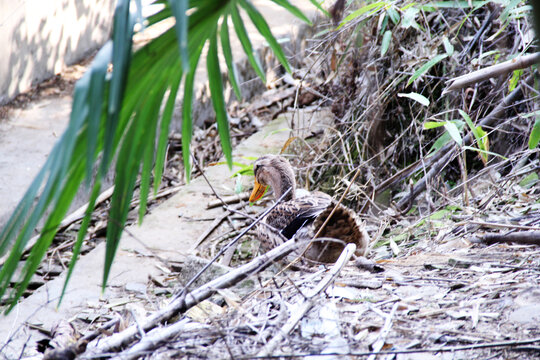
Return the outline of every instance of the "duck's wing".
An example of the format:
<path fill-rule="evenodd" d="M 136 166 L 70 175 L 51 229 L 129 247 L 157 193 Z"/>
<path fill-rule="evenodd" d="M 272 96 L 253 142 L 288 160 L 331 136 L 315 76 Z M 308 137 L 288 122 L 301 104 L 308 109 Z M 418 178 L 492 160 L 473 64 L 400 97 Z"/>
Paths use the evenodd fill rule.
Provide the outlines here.
<path fill-rule="evenodd" d="M 328 206 L 331 202 L 331 198 L 327 196 L 307 196 L 305 197 L 299 198 L 277 205 L 275 209 L 266 217 L 266 222 L 278 229 L 281 229 L 281 234 L 288 239 L 290 239 L 301 229 L 315 220 Z"/>

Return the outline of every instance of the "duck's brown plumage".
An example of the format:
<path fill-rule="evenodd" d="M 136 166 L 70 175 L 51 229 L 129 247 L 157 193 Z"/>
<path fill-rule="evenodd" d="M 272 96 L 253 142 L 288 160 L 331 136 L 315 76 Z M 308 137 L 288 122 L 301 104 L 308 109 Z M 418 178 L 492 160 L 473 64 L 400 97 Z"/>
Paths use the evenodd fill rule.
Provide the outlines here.
<path fill-rule="evenodd" d="M 293 171 L 291 166 L 285 158 L 275 155 L 264 155 L 254 162 L 255 186 L 249 201 L 255 201 L 262 197 L 265 188 L 269 186 L 274 190 L 274 196 L 278 199 L 290 188 L 292 189 L 285 197 L 262 221 L 281 233 L 282 237 L 265 224 L 258 225 L 257 230 L 263 250 L 267 251 L 280 244 L 286 239 L 294 237 L 301 240 L 312 239 L 336 206 L 336 202 L 326 194 L 318 192 L 311 194 L 297 197 L 295 193 L 296 185 Z M 303 256 L 307 259 L 318 262 L 336 262 L 346 243 L 355 243 L 357 247 L 356 255 L 365 255 L 369 241 L 369 238 L 358 216 L 351 210 L 339 204 L 334 213 L 321 232 L 317 237 L 325 241 L 315 241 Z"/>

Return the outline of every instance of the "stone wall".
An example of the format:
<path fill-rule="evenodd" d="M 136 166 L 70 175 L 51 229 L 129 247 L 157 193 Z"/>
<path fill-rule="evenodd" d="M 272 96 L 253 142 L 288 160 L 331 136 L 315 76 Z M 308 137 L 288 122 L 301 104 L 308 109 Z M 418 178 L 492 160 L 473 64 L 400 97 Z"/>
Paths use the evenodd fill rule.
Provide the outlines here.
<path fill-rule="evenodd" d="M 80 60 L 99 47 L 109 38 L 114 8 L 116 0 L 0 0 L 0 76 L 0 105 L 5 103 L 21 92 L 26 91 L 32 86 L 60 72 L 66 65 L 70 65 Z"/>

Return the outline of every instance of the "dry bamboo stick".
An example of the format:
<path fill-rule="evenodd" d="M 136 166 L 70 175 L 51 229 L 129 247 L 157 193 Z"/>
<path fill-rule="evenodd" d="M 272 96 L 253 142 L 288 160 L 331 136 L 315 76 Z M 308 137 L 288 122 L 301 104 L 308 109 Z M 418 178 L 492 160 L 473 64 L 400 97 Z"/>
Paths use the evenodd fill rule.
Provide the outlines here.
<path fill-rule="evenodd" d="M 289 319 L 285 325 L 280 329 L 278 329 L 278 333 L 258 352 L 257 357 L 263 357 L 272 355 L 275 349 L 281 342 L 296 326 L 302 318 L 311 308 L 315 303 L 315 297 L 321 293 L 334 281 L 356 250 L 356 245 L 350 242 L 344 249 L 342 253 L 330 271 L 312 291 L 311 293 L 306 296 L 299 308 Z"/>
<path fill-rule="evenodd" d="M 140 328 L 145 332 L 149 331 L 180 313 L 190 308 L 213 295 L 219 290 L 227 288 L 236 284 L 248 277 L 263 270 L 271 264 L 287 255 L 298 248 L 303 242 L 293 240 L 289 240 L 281 245 L 245 264 L 181 297 L 175 299 L 167 306 L 148 317 L 139 321 Z M 139 326 L 132 325 L 123 331 L 115 334 L 99 342 L 97 346 L 87 351 L 90 357 L 97 357 L 114 351 L 135 341 L 139 334 Z"/>
<path fill-rule="evenodd" d="M 173 338 L 183 331 L 188 331 L 193 329 L 193 327 L 198 328 L 204 328 L 208 327 L 207 325 L 190 322 L 190 319 L 185 318 L 164 328 L 158 328 L 153 330 L 144 337 L 137 343 L 111 359 L 114 360 L 125 360 L 138 359 L 156 349 L 165 342 Z"/>
<path fill-rule="evenodd" d="M 540 52 L 520 56 L 508 61 L 481 69 L 449 80 L 452 83 L 443 91 L 442 95 L 454 90 L 458 90 L 467 86 L 487 79 L 493 77 L 500 76 L 515 70 L 526 68 L 540 62 Z"/>
<path fill-rule="evenodd" d="M 372 346 L 374 352 L 368 358 L 368 360 L 375 360 L 377 354 L 383 347 L 386 341 L 388 335 L 392 326 L 392 320 L 397 309 L 399 303 L 395 302 L 389 315 L 385 315 L 385 321 L 384 325 L 379 334 L 378 338 Z"/>

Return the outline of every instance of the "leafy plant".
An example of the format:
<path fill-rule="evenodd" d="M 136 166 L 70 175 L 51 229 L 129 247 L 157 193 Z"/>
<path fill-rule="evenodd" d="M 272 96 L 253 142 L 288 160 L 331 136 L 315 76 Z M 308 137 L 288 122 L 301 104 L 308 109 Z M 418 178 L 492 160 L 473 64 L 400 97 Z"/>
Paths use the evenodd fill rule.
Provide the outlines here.
<path fill-rule="evenodd" d="M 529 149 L 533 149 L 537 147 L 540 141 L 540 115 L 537 115 L 536 118 L 533 128 L 530 135 L 528 144 L 529 148 Z"/>
<path fill-rule="evenodd" d="M 153 2 L 163 8 L 146 19 L 146 26 L 152 26 L 171 18 L 175 18 L 175 25 L 132 54 L 132 42 L 137 16 L 130 12 L 130 0 L 119 0 L 114 15 L 112 38 L 100 50 L 86 74 L 77 82 L 73 96 L 73 104 L 69 125 L 0 234 L 0 256 L 9 253 L 0 271 L 0 296 L 10 291 L 11 309 L 26 288 L 51 243 L 77 192 L 84 183 L 90 190 L 89 203 L 77 237 L 64 287 L 64 291 L 78 258 L 104 178 L 114 163 L 115 185 L 110 207 L 103 283 L 105 287 L 127 216 L 138 178 L 140 177 L 140 197 L 139 222 L 146 211 L 146 204 L 152 181 L 154 193 L 158 190 L 163 170 L 170 124 L 179 87 L 183 84 L 182 150 L 187 179 L 190 174 L 190 145 L 192 133 L 192 120 L 191 116 L 195 73 L 203 48 L 208 44 L 207 67 L 212 100 L 222 147 L 228 165 L 232 166 L 232 151 L 218 55 L 218 42 L 220 42 L 229 72 L 229 79 L 237 96 L 242 96 L 233 64 L 229 36 L 229 18 L 251 64 L 260 78 L 265 82 L 265 76 L 240 15 L 242 8 L 268 43 L 285 69 L 291 71 L 287 59 L 262 15 L 248 0 L 213 1 L 157 0 Z M 14 288 L 8 287 L 32 233 L 43 217 L 45 221 L 38 239 L 32 248 Z M 306 22 L 310 22 L 299 9 L 286 0 L 273 1 Z"/>
<path fill-rule="evenodd" d="M 428 153 L 433 154 L 452 140 L 465 150 L 469 150 L 478 152 L 483 163 L 487 165 L 488 155 L 498 156 L 504 159 L 506 158 L 499 154 L 489 151 L 489 142 L 487 134 L 480 126 L 475 126 L 469 116 L 463 110 L 458 110 L 465 121 L 457 120 L 438 122 L 429 121 L 424 123 L 424 129 L 431 129 L 444 126 L 446 131 L 435 141 Z M 461 135 L 461 131 L 464 127 L 465 122 L 469 126 L 475 138 L 478 148 L 463 145 L 463 139 Z"/>

